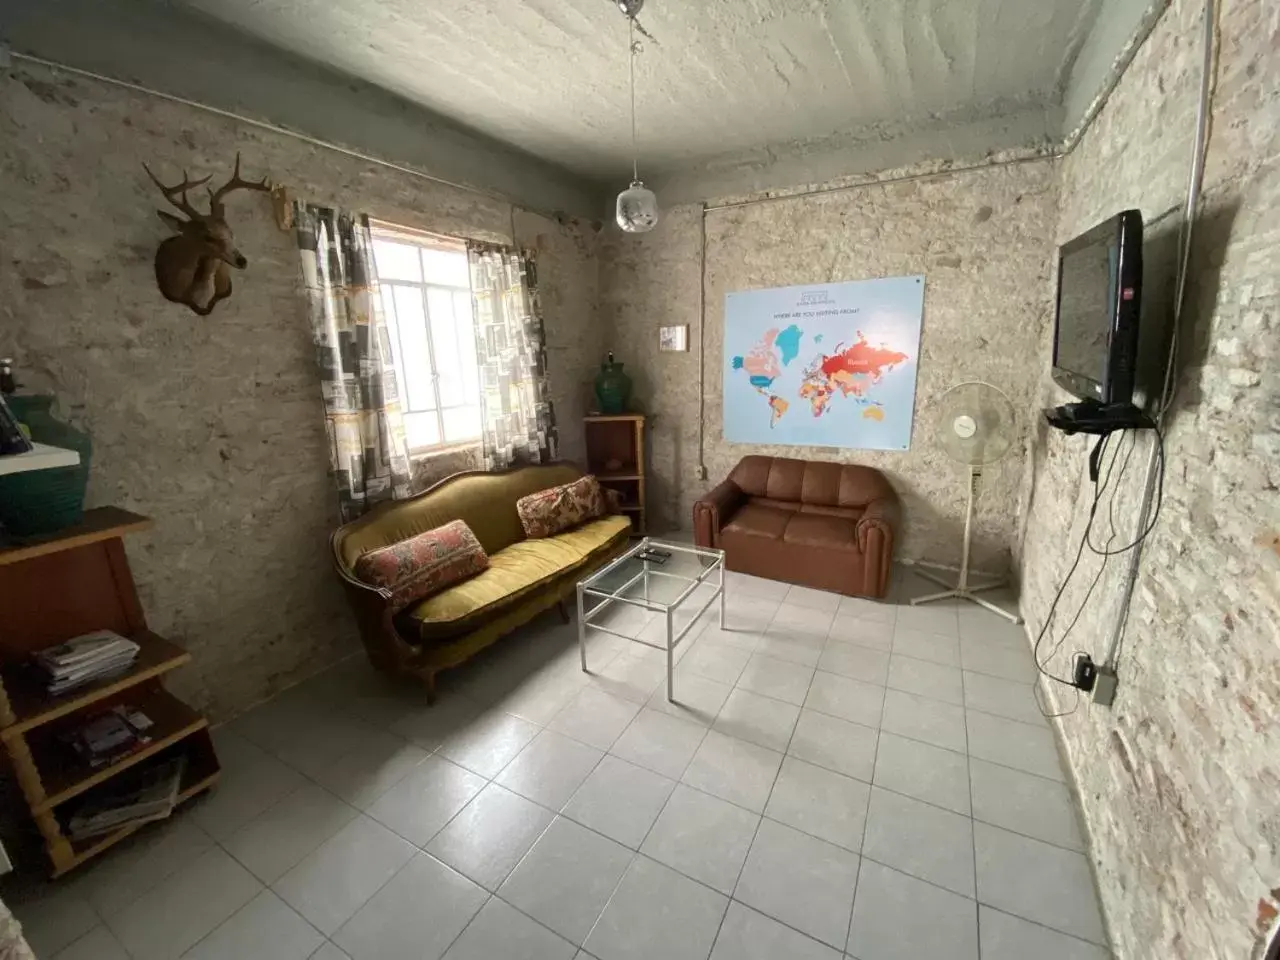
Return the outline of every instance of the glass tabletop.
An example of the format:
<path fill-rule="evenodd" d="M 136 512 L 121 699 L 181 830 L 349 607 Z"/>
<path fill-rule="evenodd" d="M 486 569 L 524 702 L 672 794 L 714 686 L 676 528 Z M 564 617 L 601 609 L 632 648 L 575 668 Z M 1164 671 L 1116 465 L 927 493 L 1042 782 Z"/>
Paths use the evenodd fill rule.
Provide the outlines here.
<path fill-rule="evenodd" d="M 692 595 L 721 585 L 723 573 L 723 551 L 645 537 L 613 561 L 583 580 L 580 585 L 587 595 L 598 598 L 612 598 L 653 608 L 666 609 L 675 606 Z"/>

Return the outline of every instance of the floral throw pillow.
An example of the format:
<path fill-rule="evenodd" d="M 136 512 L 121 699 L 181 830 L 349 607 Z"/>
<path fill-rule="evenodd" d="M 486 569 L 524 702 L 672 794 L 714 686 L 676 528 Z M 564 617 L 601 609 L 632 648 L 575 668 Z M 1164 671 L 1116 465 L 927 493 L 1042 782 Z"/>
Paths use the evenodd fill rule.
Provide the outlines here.
<path fill-rule="evenodd" d="M 455 521 L 392 545 L 359 556 L 354 566 L 354 573 L 360 581 L 391 591 L 391 605 L 398 610 L 413 602 L 434 594 L 488 568 L 489 559 L 473 532 L 463 520 Z"/>
<path fill-rule="evenodd" d="M 586 521 L 605 515 L 607 511 L 604 494 L 595 476 L 587 475 L 573 482 L 533 493 L 517 501 L 517 511 L 527 537 L 532 539 L 550 537 Z"/>

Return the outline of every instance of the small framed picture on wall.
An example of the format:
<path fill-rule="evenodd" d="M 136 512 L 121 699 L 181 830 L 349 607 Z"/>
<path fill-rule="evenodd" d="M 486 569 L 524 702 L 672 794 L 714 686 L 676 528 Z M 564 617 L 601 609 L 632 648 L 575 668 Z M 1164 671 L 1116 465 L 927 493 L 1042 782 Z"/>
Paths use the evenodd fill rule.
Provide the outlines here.
<path fill-rule="evenodd" d="M 688 341 L 688 324 L 680 325 L 663 326 L 659 328 L 659 350 L 665 352 L 687 352 L 689 348 Z"/>

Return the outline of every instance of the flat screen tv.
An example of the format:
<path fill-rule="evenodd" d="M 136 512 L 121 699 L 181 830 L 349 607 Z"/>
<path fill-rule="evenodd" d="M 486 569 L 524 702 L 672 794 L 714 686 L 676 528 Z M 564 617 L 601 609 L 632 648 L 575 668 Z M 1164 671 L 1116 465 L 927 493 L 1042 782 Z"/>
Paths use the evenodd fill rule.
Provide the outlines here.
<path fill-rule="evenodd" d="M 1094 227 L 1060 248 L 1052 376 L 1059 385 L 1080 399 L 1107 405 L 1132 403 L 1135 382 L 1142 280 L 1142 218 L 1138 210 L 1127 210 Z"/>

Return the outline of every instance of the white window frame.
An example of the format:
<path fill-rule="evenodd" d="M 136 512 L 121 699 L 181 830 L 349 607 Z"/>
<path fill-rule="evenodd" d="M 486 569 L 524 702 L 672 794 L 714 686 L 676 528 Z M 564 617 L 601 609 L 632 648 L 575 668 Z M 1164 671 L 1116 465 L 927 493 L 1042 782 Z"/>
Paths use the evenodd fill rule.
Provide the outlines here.
<path fill-rule="evenodd" d="M 370 228 L 374 241 L 382 240 L 419 248 L 419 266 L 424 279 L 417 281 L 379 278 L 379 288 L 417 290 L 421 298 L 425 330 L 425 341 L 430 372 L 428 376 L 435 409 L 414 409 L 410 407 L 408 384 L 402 382 L 399 392 L 402 399 L 402 413 L 407 417 L 434 415 L 439 442 L 409 448 L 411 456 L 424 456 L 477 446 L 482 442 L 479 429 L 472 437 L 450 440 L 446 438 L 444 417 L 446 412 L 479 405 L 479 393 L 472 403 L 455 403 L 445 406 L 440 393 L 435 336 L 432 329 L 429 296 L 431 291 L 446 292 L 455 302 L 459 293 L 471 304 L 471 287 L 427 281 L 425 264 L 421 258 L 421 250 L 441 250 L 465 256 L 465 243 L 429 234 L 386 222 L 371 221 Z M 406 381 L 412 372 L 406 368 L 400 321 L 398 316 L 385 318 L 392 330 L 393 361 L 398 374 Z M 471 326 L 464 330 L 455 320 L 455 333 L 475 337 L 474 307 Z M 386 300 L 380 300 L 379 306 L 386 312 Z M 479 383 L 478 369 L 475 380 Z"/>

